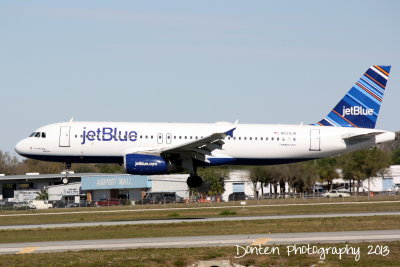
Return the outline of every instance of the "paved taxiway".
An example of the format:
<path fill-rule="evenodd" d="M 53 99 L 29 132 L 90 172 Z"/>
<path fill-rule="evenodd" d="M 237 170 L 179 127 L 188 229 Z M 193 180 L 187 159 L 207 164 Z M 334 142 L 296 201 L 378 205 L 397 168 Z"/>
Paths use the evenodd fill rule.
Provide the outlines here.
<path fill-rule="evenodd" d="M 246 216 L 222 217 L 200 218 L 165 219 L 163 220 L 158 219 L 154 220 L 119 221 L 88 222 L 80 223 L 66 223 L 48 224 L 26 225 L 12 225 L 0 226 L 0 230 L 10 230 L 27 229 L 50 228 L 84 227 L 101 226 L 126 225 L 155 224 L 179 223 L 188 222 L 211 222 L 222 221 L 253 220 L 263 220 L 286 219 L 316 218 L 348 217 L 380 216 L 389 216 L 391 215 L 400 216 L 400 212 L 365 212 L 361 213 L 345 213 L 323 214 L 312 214 L 290 215 L 280 215 L 258 216 Z"/>
<path fill-rule="evenodd" d="M 102 249 L 106 250 L 119 249 L 152 248 L 191 247 L 205 247 L 220 246 L 249 245 L 258 240 L 263 239 L 268 241 L 267 245 L 290 244 L 327 243 L 359 242 L 370 241 L 393 241 L 400 240 L 400 230 L 374 230 L 372 231 L 360 231 L 326 232 L 296 233 L 265 234 L 239 235 L 192 236 L 180 237 L 144 238 L 116 239 L 88 240 L 70 241 L 43 242 L 13 243 L 0 244 L 0 254 L 7 254 L 41 252 L 53 252 L 94 249 Z"/>

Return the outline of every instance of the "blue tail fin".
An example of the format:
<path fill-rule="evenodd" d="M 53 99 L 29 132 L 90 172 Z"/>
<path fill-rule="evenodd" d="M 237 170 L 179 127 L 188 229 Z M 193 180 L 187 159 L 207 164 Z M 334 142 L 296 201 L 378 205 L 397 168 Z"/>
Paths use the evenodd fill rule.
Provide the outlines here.
<path fill-rule="evenodd" d="M 326 117 L 314 125 L 329 126 L 346 127 L 375 128 L 376 121 L 378 116 L 383 97 L 391 66 L 381 66 L 375 65 L 370 67 L 358 81 Z"/>

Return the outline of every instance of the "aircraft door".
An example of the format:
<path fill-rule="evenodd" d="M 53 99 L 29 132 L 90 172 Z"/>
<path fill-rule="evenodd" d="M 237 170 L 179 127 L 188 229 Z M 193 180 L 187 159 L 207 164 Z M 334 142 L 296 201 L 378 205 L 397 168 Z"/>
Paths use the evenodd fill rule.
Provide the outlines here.
<path fill-rule="evenodd" d="M 62 147 L 70 147 L 70 126 L 62 126 L 60 127 L 60 131 L 59 146 Z"/>
<path fill-rule="evenodd" d="M 163 142 L 163 134 L 162 133 L 158 133 L 157 138 L 157 140 L 158 144 L 162 144 Z"/>
<path fill-rule="evenodd" d="M 171 144 L 172 138 L 172 137 L 171 133 L 167 133 L 166 136 L 166 142 L 167 144 Z"/>
<path fill-rule="evenodd" d="M 320 129 L 314 129 L 310 130 L 310 151 L 321 151 L 320 146 Z"/>

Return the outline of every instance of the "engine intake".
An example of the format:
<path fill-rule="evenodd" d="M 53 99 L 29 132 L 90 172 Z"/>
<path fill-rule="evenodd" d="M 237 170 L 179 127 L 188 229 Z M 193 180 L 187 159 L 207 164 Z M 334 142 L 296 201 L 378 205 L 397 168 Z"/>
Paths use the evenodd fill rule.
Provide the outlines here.
<path fill-rule="evenodd" d="M 140 154 L 126 154 L 124 161 L 125 168 L 127 173 L 132 174 L 144 175 L 148 175 L 165 174 L 173 172 L 176 168 L 176 166 L 168 161 L 164 158 L 160 156 Z"/>

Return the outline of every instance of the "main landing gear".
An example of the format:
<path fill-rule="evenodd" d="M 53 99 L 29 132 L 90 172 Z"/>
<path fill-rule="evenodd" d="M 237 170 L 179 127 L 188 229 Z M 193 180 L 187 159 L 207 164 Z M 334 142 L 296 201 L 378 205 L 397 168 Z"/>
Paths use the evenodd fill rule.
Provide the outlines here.
<path fill-rule="evenodd" d="M 69 182 L 69 175 L 71 167 L 71 163 L 70 162 L 66 162 L 65 165 L 65 177 L 62 177 L 61 180 L 63 184 L 68 184 Z"/>
<path fill-rule="evenodd" d="M 202 178 L 196 174 L 192 174 L 188 177 L 187 181 L 187 185 L 191 188 L 196 188 L 201 186 L 203 182 Z"/>

